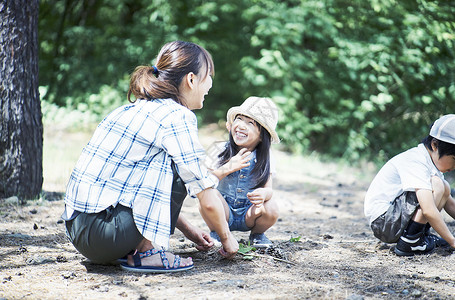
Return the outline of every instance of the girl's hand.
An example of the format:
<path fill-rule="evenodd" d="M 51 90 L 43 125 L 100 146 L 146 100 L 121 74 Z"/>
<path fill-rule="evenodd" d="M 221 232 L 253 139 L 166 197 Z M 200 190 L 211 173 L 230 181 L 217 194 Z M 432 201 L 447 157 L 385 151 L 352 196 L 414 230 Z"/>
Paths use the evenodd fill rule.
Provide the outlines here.
<path fill-rule="evenodd" d="M 221 242 L 223 246 L 219 251 L 221 255 L 228 259 L 230 259 L 234 258 L 239 249 L 239 245 L 237 241 L 230 231 L 229 234 L 227 238 L 223 240 L 222 238 Z"/>
<path fill-rule="evenodd" d="M 223 169 L 227 170 L 229 174 L 249 166 L 250 165 L 249 161 L 250 161 L 249 155 L 251 154 L 251 151 L 249 151 L 245 148 L 242 148 L 237 154 L 230 159 L 227 163 L 222 166 Z"/>
<path fill-rule="evenodd" d="M 247 193 L 247 196 L 251 203 L 257 207 L 259 208 L 263 206 L 264 202 L 268 200 L 269 198 L 267 197 L 269 192 L 268 189 L 264 188 L 259 188 L 249 193 Z"/>

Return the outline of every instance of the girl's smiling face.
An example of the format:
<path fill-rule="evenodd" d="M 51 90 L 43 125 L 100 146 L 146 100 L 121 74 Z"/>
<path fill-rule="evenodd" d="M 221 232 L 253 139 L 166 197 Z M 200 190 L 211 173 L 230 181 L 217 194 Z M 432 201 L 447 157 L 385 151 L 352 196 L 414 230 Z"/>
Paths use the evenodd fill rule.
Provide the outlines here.
<path fill-rule="evenodd" d="M 253 151 L 260 142 L 261 141 L 260 136 L 260 130 L 257 122 L 253 119 L 240 114 L 235 117 L 230 129 L 233 139 L 236 145 L 240 148 L 246 148 L 250 151 Z"/>

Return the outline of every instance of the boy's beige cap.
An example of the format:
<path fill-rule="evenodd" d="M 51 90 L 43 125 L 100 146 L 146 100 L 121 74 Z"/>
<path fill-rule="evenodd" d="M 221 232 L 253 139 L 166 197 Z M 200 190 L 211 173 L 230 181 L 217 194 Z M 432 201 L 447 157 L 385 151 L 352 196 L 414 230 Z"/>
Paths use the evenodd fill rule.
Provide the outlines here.
<path fill-rule="evenodd" d="M 275 144 L 279 143 L 280 140 L 275 130 L 278 120 L 278 108 L 270 98 L 249 97 L 239 106 L 236 106 L 229 109 L 227 113 L 227 119 L 228 123 L 232 124 L 234 120 L 235 116 L 239 114 L 244 115 L 253 119 L 257 122 L 269 132 L 271 136 L 271 142 Z"/>
<path fill-rule="evenodd" d="M 435 121 L 430 131 L 430 135 L 435 138 L 442 141 L 453 144 L 455 144 L 455 114 L 449 114 L 441 117 Z"/>

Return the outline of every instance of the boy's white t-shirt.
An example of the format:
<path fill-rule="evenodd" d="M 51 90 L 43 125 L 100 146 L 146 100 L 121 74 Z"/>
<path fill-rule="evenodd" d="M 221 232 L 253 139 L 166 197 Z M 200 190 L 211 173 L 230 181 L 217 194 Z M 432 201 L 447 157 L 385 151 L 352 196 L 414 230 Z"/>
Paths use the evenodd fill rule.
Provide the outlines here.
<path fill-rule="evenodd" d="M 394 200 L 404 192 L 409 191 L 414 191 L 417 189 L 423 189 L 432 190 L 431 177 L 437 176 L 443 179 L 443 173 L 438 170 L 434 164 L 426 148 L 423 144 L 419 145 L 395 156 L 386 163 L 380 170 L 371 183 L 365 197 L 364 210 L 365 215 L 368 219 L 370 224 L 381 215 L 386 212 Z"/>

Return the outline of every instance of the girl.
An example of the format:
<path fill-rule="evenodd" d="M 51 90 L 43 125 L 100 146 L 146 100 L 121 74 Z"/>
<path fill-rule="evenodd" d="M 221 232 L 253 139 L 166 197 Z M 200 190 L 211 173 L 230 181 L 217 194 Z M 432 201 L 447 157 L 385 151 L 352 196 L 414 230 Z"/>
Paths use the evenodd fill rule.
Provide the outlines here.
<path fill-rule="evenodd" d="M 273 167 L 270 158 L 270 143 L 279 143 L 279 139 L 275 129 L 277 124 L 278 114 L 277 108 L 270 98 L 249 97 L 241 106 L 231 108 L 227 114 L 227 127 L 229 131 L 229 140 L 218 156 L 218 168 L 212 172 L 220 179 L 218 189 L 224 198 L 223 203 L 230 231 L 251 231 L 249 238 L 252 245 L 256 247 L 267 247 L 273 243 L 263 233 L 275 223 L 278 217 L 278 206 L 273 199 L 272 180 Z M 207 222 L 211 231 L 211 236 L 217 240 L 219 239 L 211 224 Z"/>
<path fill-rule="evenodd" d="M 238 250 L 238 243 L 229 231 L 219 193 L 215 188 L 218 180 L 203 164 L 205 153 L 197 137 L 197 120 L 193 110 L 202 108 L 204 99 L 211 87 L 214 68 L 211 55 L 197 44 L 176 41 L 164 45 L 157 58 L 155 66 L 138 66 L 131 77 L 128 98 L 132 103 L 117 108 L 100 123 L 89 143 L 84 149 L 71 175 L 66 192 L 64 218 L 66 222 L 67 235 L 78 251 L 93 262 L 106 263 L 127 256 L 121 268 L 139 272 L 173 272 L 187 270 L 193 267 L 192 259 L 179 257 L 161 249 L 168 246 L 170 236 L 177 227 L 188 238 L 197 244 L 198 250 L 206 250 L 213 246 L 213 241 L 207 233 L 189 223 L 179 212 L 186 193 L 198 197 L 201 212 L 220 236 L 223 246 L 219 253 L 228 258 L 232 258 Z"/>

